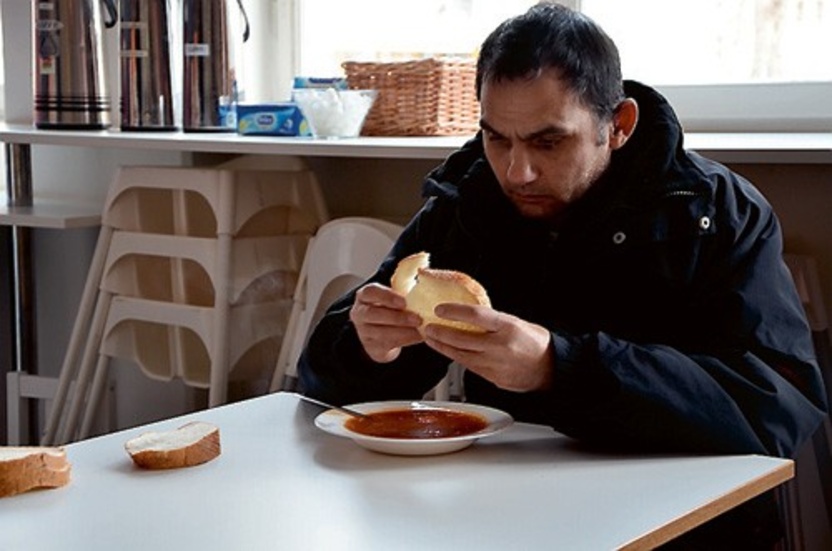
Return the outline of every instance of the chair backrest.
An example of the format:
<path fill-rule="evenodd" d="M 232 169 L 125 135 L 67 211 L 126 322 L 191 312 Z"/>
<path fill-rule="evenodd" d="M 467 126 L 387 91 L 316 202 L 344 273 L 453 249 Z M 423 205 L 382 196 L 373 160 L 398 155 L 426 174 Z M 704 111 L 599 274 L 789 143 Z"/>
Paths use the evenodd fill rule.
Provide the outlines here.
<path fill-rule="evenodd" d="M 290 319 L 271 389 L 276 390 L 284 386 L 283 377 L 294 378 L 298 359 L 312 329 L 320 319 L 327 308 L 339 297 L 370 277 L 390 250 L 402 230 L 401 226 L 377 219 L 357 217 L 351 217 L 332 220 L 321 227 L 308 246 L 295 299 L 295 304 Z"/>
<path fill-rule="evenodd" d="M 337 220 L 325 225 L 315 237 L 314 249 L 308 257 L 309 265 L 307 272 L 306 307 L 310 330 L 317 323 L 327 307 L 339 297 L 372 275 L 391 248 L 402 228 L 394 225 L 380 226 L 381 221 L 375 220 L 369 221 L 352 218 Z"/>

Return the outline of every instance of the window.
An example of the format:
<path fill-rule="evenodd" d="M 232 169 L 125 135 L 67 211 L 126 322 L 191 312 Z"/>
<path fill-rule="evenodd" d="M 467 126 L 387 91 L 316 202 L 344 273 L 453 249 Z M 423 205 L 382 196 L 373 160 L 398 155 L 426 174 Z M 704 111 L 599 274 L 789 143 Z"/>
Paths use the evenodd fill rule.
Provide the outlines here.
<path fill-rule="evenodd" d="M 300 4 L 300 71 L 309 75 L 325 75 L 340 74 L 340 63 L 347 60 L 374 61 L 405 59 L 436 54 L 474 55 L 482 41 L 500 22 L 527 9 L 535 1 L 531 0 L 423 0 L 407 2 L 392 2 L 388 0 L 354 0 L 347 2 L 332 0 L 303 0 Z"/>
<path fill-rule="evenodd" d="M 670 100 L 688 130 L 829 131 L 832 127 L 832 65 L 826 59 L 826 52 L 832 51 L 832 0 L 562 0 L 566 4 L 583 10 L 600 24 L 620 47 L 624 76 L 658 87 Z M 473 54 L 486 35 L 501 21 L 524 11 L 534 0 L 427 0 L 409 1 L 369 0 L 258 0 L 270 6 L 271 13 L 257 20 L 269 22 L 264 25 L 268 55 L 245 57 L 267 64 L 281 82 L 270 91 L 287 98 L 292 75 L 329 76 L 340 73 L 341 61 L 393 59 L 440 53 Z M 269 72 L 268 67 L 245 74 Z"/>
<path fill-rule="evenodd" d="M 670 2 L 658 0 L 581 0 L 581 9 L 596 20 L 615 40 L 620 50 L 624 71 L 632 77 L 647 82 L 672 85 L 798 82 L 832 80 L 832 63 L 818 62 L 817 53 L 832 51 L 832 2 L 825 0 L 698 0 L 694 2 Z M 649 20 L 639 24 L 634 18 L 649 12 Z"/>
<path fill-rule="evenodd" d="M 618 44 L 625 78 L 633 78 L 655 86 L 669 98 L 688 129 L 711 130 L 831 130 L 832 126 L 832 66 L 822 53 L 832 51 L 832 0 L 703 0 L 668 2 L 661 0 L 581 0 L 580 8 L 599 23 Z"/>

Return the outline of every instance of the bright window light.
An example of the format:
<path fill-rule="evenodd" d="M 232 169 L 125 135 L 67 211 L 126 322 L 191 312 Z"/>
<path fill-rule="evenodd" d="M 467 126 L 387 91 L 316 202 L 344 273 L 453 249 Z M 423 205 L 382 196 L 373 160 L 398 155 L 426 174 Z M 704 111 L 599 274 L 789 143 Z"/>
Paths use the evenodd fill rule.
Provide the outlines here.
<path fill-rule="evenodd" d="M 328 76 L 341 74 L 341 61 L 388 61 L 440 54 L 463 55 L 474 55 L 484 38 L 503 20 L 523 12 L 535 2 L 528 0 L 429 0 L 407 1 L 373 0 L 301 0 L 300 5 L 300 73 L 309 76 Z"/>
<path fill-rule="evenodd" d="M 832 52 L 832 0 L 706 0 L 686 1 L 646 0 L 581 0 L 581 9 L 600 24 L 616 42 L 619 47 L 625 76 L 656 85 L 768 83 L 832 81 L 832 63 L 828 62 L 825 52 Z"/>

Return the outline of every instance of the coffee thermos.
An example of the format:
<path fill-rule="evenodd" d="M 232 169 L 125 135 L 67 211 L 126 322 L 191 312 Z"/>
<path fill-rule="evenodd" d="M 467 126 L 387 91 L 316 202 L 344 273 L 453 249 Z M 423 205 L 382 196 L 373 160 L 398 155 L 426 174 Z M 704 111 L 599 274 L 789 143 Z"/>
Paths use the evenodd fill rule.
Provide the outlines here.
<path fill-rule="evenodd" d="M 121 101 L 120 110 L 122 130 L 175 130 L 172 90 L 170 45 L 172 41 L 169 21 L 170 5 L 169 0 L 120 0 L 120 51 Z"/>
<path fill-rule="evenodd" d="M 183 0 L 183 131 L 223 132 L 236 130 L 235 106 L 238 94 L 235 60 L 239 44 L 247 40 L 249 31 L 248 20 L 241 0 L 237 0 L 234 7 L 232 0 Z M 244 24 L 241 40 L 237 34 L 235 22 L 239 21 L 237 8 Z"/>
<path fill-rule="evenodd" d="M 236 103 L 240 96 L 236 59 L 249 35 L 249 24 L 242 0 L 34 0 L 33 4 L 35 39 L 34 118 L 37 128 L 103 129 L 110 126 L 110 102 L 103 53 L 104 29 L 120 24 L 118 55 L 120 78 L 120 114 L 122 130 L 174 130 L 174 92 L 181 93 L 182 128 L 186 131 L 236 131 Z M 172 90 L 172 3 L 181 8 L 183 35 L 180 42 L 183 74 L 181 90 Z"/>
<path fill-rule="evenodd" d="M 100 129 L 110 126 L 110 100 L 105 75 L 102 43 L 103 29 L 115 26 L 117 22 L 117 9 L 114 0 L 39 0 L 34 3 L 35 66 L 34 71 L 34 111 L 35 125 L 40 128 Z"/>

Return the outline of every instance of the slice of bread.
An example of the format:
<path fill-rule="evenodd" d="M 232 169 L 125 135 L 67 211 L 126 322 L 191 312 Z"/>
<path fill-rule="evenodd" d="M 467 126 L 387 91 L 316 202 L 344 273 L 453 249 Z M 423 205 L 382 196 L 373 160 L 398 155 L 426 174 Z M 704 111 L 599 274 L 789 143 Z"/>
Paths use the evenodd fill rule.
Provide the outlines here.
<path fill-rule="evenodd" d="M 150 432 L 144 433 L 126 442 L 125 449 L 136 465 L 142 468 L 154 470 L 182 468 L 202 464 L 212 460 L 219 456 L 221 452 L 219 428 L 214 425 L 205 422 L 195 421 L 171 431 L 161 432 Z"/>
<path fill-rule="evenodd" d="M 429 267 L 429 253 L 419 252 L 404 258 L 399 263 L 391 279 L 391 289 L 405 297 L 408 309 L 418 314 L 423 320 L 420 331 L 428 324 L 439 324 L 473 332 L 486 332 L 481 327 L 466 323 L 437 317 L 434 313 L 436 306 L 442 303 L 452 303 L 491 306 L 488 294 L 479 282 L 463 272 L 448 270 L 433 269 Z"/>
<path fill-rule="evenodd" d="M 64 448 L 35 446 L 27 447 L 8 447 L 0 446 L 0 498 L 14 495 L 38 488 L 55 488 L 67 485 L 70 480 L 71 465 L 67 460 Z"/>

